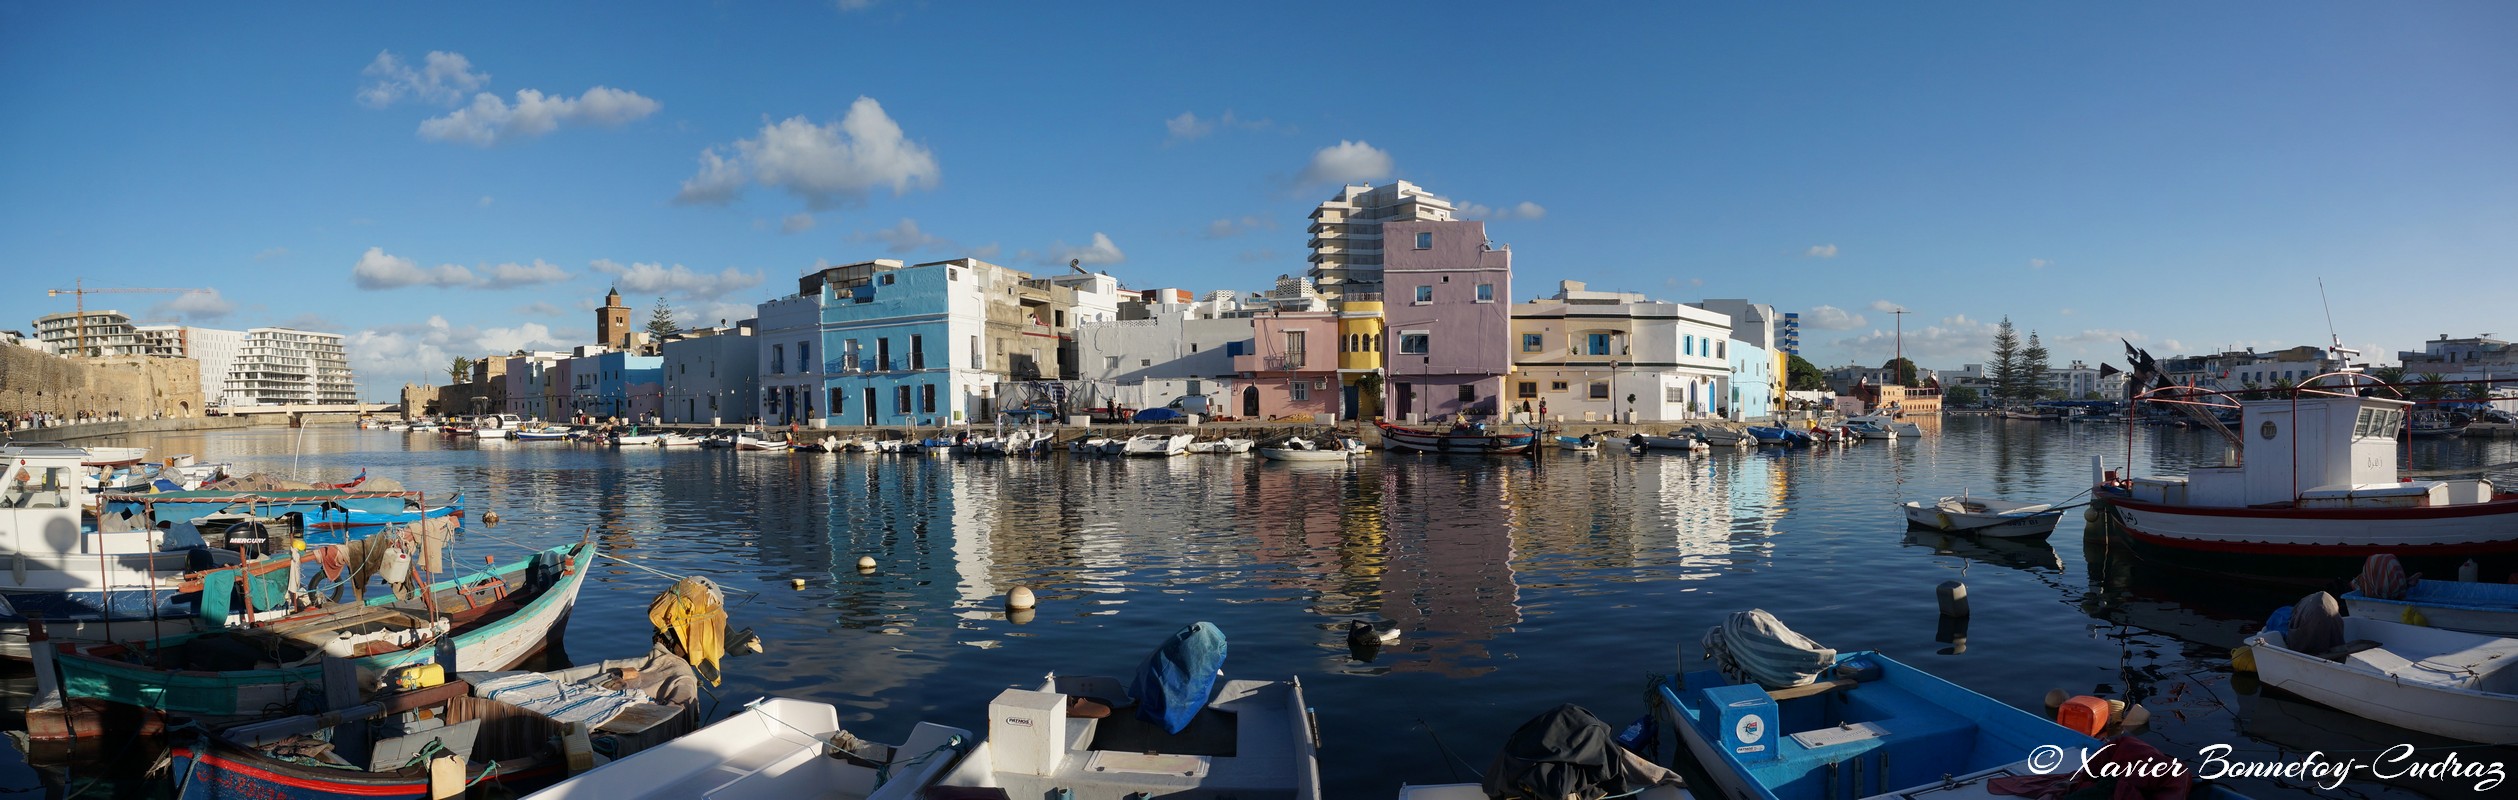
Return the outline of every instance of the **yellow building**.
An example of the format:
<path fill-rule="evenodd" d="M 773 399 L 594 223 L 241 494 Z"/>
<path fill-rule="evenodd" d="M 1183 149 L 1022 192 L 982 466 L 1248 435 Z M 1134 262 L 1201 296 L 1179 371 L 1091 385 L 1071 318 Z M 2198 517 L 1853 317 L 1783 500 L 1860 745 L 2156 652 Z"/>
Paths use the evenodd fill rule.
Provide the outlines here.
<path fill-rule="evenodd" d="M 1383 366 L 1384 332 L 1383 306 L 1378 293 L 1348 292 L 1339 307 L 1340 352 L 1338 366 L 1344 396 L 1340 415 L 1346 419 L 1370 419 L 1379 416 L 1381 393 L 1379 379 Z"/>

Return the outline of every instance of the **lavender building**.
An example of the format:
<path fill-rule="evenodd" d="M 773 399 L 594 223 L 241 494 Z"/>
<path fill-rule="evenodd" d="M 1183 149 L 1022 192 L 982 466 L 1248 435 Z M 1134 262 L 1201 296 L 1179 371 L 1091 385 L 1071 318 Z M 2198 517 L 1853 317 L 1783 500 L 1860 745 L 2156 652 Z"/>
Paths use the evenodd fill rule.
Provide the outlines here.
<path fill-rule="evenodd" d="M 1505 380 L 1511 369 L 1510 252 L 1487 241 L 1482 222 L 1469 221 L 1387 222 L 1383 227 L 1385 349 L 1386 416 L 1427 421 L 1457 414 L 1492 415 L 1501 411 Z"/>

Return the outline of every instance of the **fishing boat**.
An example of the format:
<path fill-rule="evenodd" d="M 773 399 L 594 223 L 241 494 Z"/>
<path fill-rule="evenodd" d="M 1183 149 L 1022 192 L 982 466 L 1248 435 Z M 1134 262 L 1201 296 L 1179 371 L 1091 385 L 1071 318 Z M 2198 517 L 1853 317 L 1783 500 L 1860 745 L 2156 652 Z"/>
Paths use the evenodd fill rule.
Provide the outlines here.
<path fill-rule="evenodd" d="M 168 531 L 158 529 L 145 518 L 116 512 L 91 517 L 82 511 L 93 502 L 78 475 L 89 452 L 57 443 L 0 443 L 0 560 L 14 567 L 0 572 L 0 658 L 27 659 L 30 620 L 40 618 L 53 639 L 70 642 L 103 642 L 192 629 L 193 608 L 177 599 L 176 586 L 187 571 L 241 563 L 237 553 L 205 547 L 169 547 Z M 159 621 L 172 618 L 180 621 L 162 626 Z"/>
<path fill-rule="evenodd" d="M 716 798 L 722 800 L 786 798 L 834 798 L 880 800 L 914 800 L 976 743 L 972 731 L 920 721 L 899 745 L 866 742 L 840 728 L 837 708 L 828 704 L 788 698 L 764 698 L 745 705 L 745 710 L 688 735 L 568 779 L 533 796 L 542 800 L 636 800 L 640 798 Z"/>
<path fill-rule="evenodd" d="M 1782 427 L 1760 426 L 1746 426 L 1743 430 L 1760 445 L 1779 446 L 1805 446 L 1813 442 L 1808 434 Z"/>
<path fill-rule="evenodd" d="M 267 626 L 172 635 L 123 643 L 64 646 L 55 659 L 67 698 L 100 700 L 191 717 L 210 724 L 262 716 L 270 708 L 293 708 L 301 691 L 320 691 L 326 677 L 319 659 L 327 654 L 349 658 L 363 685 L 399 667 L 430 661 L 441 638 L 453 644 L 456 672 L 509 670 L 551 642 L 574 604 L 592 554 L 591 545 L 583 542 L 550 549 L 473 574 L 436 583 L 407 601 L 388 593 L 361 602 L 293 615 Z M 203 591 L 202 618 L 222 619 L 227 616 L 225 588 Z"/>
<path fill-rule="evenodd" d="M 102 499 L 104 513 L 125 515 L 150 522 L 180 521 L 227 513 L 246 512 L 257 516 L 274 517 L 295 514 L 301 516 L 309 545 L 339 544 L 390 525 L 431 524 L 457 526 L 465 511 L 463 492 L 457 492 L 446 505 L 428 506 L 419 492 L 366 492 L 320 489 L 316 490 L 258 492 L 223 490 L 106 495 Z"/>
<path fill-rule="evenodd" d="M 781 439 L 772 439 L 758 438 L 746 435 L 738 435 L 732 439 L 733 448 L 739 451 L 754 452 L 780 452 L 787 451 L 791 446 L 789 441 Z"/>
<path fill-rule="evenodd" d="M 1222 634 L 1203 621 L 1176 633 L 1142 665 L 1131 683 L 1100 676 L 1048 676 L 1035 689 L 1005 688 L 990 702 L 987 737 L 935 785 L 942 787 L 996 787 L 1017 798 L 1072 797 L 1082 800 L 1119 800 L 1124 797 L 1232 797 L 1247 800 L 1316 800 L 1322 796 L 1318 775 L 1316 727 L 1299 680 L 1224 680 L 1219 677 L 1224 651 Z"/>
<path fill-rule="evenodd" d="M 2459 414 L 2455 414 L 2437 409 L 2420 409 L 2409 413 L 2406 424 L 2406 435 L 2411 438 L 2450 438 L 2462 436 L 2470 425 L 2470 420 Z"/>
<path fill-rule="evenodd" d="M 1599 448 L 1601 439 L 1609 437 L 1603 437 L 1592 434 L 1585 434 L 1580 436 L 1555 436 L 1554 440 L 1561 449 L 1580 452 L 1596 452 Z"/>
<path fill-rule="evenodd" d="M 1680 433 L 1687 434 L 1714 447 L 1737 447 L 1754 445 L 1755 440 L 1746 433 L 1719 426 L 1689 426 L 1681 429 Z"/>
<path fill-rule="evenodd" d="M 1194 442 L 1188 446 L 1187 452 L 1194 454 L 1237 454 L 1250 452 L 1255 444 L 1254 440 L 1225 437 L 1217 440 Z"/>
<path fill-rule="evenodd" d="M 1511 433 L 1490 433 L 1484 424 L 1457 425 L 1446 431 L 1407 427 L 1376 421 L 1387 449 L 1444 454 L 1518 454 L 1526 451 L 1534 444 L 1540 432 L 1533 428 Z"/>
<path fill-rule="evenodd" d="M 1078 455 L 1101 455 L 1106 453 L 1105 448 L 1116 442 L 1124 449 L 1124 440 L 1115 440 L 1109 437 L 1092 435 L 1072 441 L 1068 446 L 1071 453 Z"/>
<path fill-rule="evenodd" d="M 2357 589 L 2342 595 L 2341 599 L 2353 617 L 2392 620 L 2418 620 L 2426 626 L 2455 631 L 2498 636 L 2518 637 L 2518 585 L 2424 579 L 2405 584 L 2398 596 L 2382 598 Z"/>
<path fill-rule="evenodd" d="M 1335 443 L 1327 448 L 1307 438 L 1291 437 L 1273 445 L 1255 448 L 1261 459 L 1294 462 L 1343 462 L 1363 453 L 1360 442 L 1354 442 L 1352 446 L 1341 446 Z"/>
<path fill-rule="evenodd" d="M 1942 497 L 1929 504 L 1919 501 L 1908 501 L 1900 504 L 1910 525 L 1948 532 L 1960 532 L 1999 538 L 2040 538 L 2050 535 L 2062 516 L 2062 511 L 2050 503 L 2026 504 L 1970 497 L 1963 495 Z"/>
<path fill-rule="evenodd" d="M 1124 446 L 1124 454 L 1130 456 L 1153 457 L 1165 457 L 1183 455 L 1195 437 L 1187 434 L 1141 434 L 1128 439 Z"/>
<path fill-rule="evenodd" d="M 703 438 L 679 433 L 667 432 L 658 435 L 655 444 L 660 447 L 670 448 L 677 447 L 696 447 L 704 445 L 708 441 Z"/>
<path fill-rule="evenodd" d="M 1737 613 L 1706 640 L 1731 656 L 1715 658 L 1727 668 L 1696 670 L 1657 686 L 1657 709 L 1712 779 L 1717 794 L 1730 800 L 1817 800 L 1842 797 L 1899 798 L 1999 796 L 1987 790 L 1993 781 L 2042 775 L 2028 761 L 2041 747 L 2060 747 L 2067 753 L 2086 753 L 2101 746 L 2100 740 L 1954 684 L 1874 651 L 1838 653 L 1796 635 L 1759 611 Z"/>
<path fill-rule="evenodd" d="M 1899 437 L 1906 438 L 1919 437 L 1924 434 L 1919 424 L 1889 415 L 1876 413 L 1848 418 L 1846 422 L 1850 423 L 1858 421 L 1887 428 Z"/>
<path fill-rule="evenodd" d="M 1875 422 L 1856 418 L 1846 420 L 1842 426 L 1854 438 L 1870 440 L 1896 440 L 1899 434 L 1893 427 Z"/>
<path fill-rule="evenodd" d="M 565 427 L 516 430 L 511 438 L 524 441 L 557 441 L 571 438 L 572 430 Z"/>
<path fill-rule="evenodd" d="M 2335 575 L 2349 573 L 2371 555 L 2394 554 L 2410 569 L 2437 575 L 2451 574 L 2466 558 L 2480 559 L 2495 573 L 2518 561 L 2518 497 L 2481 477 L 2440 481 L 2400 477 L 2398 467 L 2407 401 L 2306 389 L 2289 398 L 2240 402 L 2241 423 L 2229 440 L 2243 447 L 2234 463 L 2197 467 L 2175 477 L 2122 477 L 2097 467 L 2095 499 L 2112 514 L 2138 554 L 2167 563 L 2255 574 Z"/>
<path fill-rule="evenodd" d="M 1614 729 L 1580 706 L 1565 703 L 1522 724 L 1505 742 L 1482 783 L 1402 786 L 1397 796 L 1401 800 L 1487 800 L 1491 797 L 1591 797 L 1648 800 L 1685 800 L 1692 797 L 1681 778 L 1674 772 L 1625 749 Z"/>
<path fill-rule="evenodd" d="M 169 752 L 179 800 L 224 800 L 243 797 L 299 800 L 458 797 L 470 786 L 490 783 L 516 793 L 550 785 L 567 774 L 567 752 L 562 748 L 571 726 L 542 714 L 494 700 L 471 696 L 469 683 L 458 680 L 427 687 L 381 695 L 372 701 L 339 711 L 283 717 L 195 736 Z"/>
<path fill-rule="evenodd" d="M 653 447 L 659 445 L 663 438 L 663 434 L 615 434 L 606 438 L 609 444 L 619 447 Z"/>
<path fill-rule="evenodd" d="M 2355 615 L 2339 617 L 2341 645 L 2309 653 L 2291 649 L 2289 631 L 2270 629 L 2246 640 L 2262 684 L 2376 722 L 2466 741 L 2495 744 L 2518 741 L 2518 665 L 2518 639 L 2432 628 Z"/>

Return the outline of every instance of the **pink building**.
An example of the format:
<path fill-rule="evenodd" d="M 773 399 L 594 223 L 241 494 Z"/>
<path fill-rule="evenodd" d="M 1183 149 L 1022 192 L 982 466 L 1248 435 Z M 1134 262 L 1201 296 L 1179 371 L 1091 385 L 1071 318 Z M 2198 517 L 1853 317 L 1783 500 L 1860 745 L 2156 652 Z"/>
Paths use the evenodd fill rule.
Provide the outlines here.
<path fill-rule="evenodd" d="M 1510 252 L 1487 241 L 1482 221 L 1385 222 L 1381 243 L 1383 258 L 1383 306 L 1386 326 L 1384 355 L 1385 417 L 1433 420 L 1459 414 L 1494 415 L 1501 411 L 1506 379 L 1511 369 Z"/>
<path fill-rule="evenodd" d="M 1242 417 L 1258 419 L 1310 418 L 1314 415 L 1338 413 L 1341 384 L 1338 371 L 1339 322 L 1335 311 L 1267 311 L 1251 317 L 1254 335 L 1248 352 L 1234 356 L 1234 367 L 1243 380 L 1237 412 Z"/>

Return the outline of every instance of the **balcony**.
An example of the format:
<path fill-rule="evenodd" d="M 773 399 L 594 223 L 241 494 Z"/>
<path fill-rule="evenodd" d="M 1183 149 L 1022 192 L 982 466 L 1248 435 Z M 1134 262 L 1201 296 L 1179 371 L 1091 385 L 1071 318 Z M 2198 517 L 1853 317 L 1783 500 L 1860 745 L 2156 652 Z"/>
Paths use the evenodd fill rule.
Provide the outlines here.
<path fill-rule="evenodd" d="M 1310 368 L 1310 362 L 1305 351 L 1293 351 L 1279 354 L 1264 354 L 1246 353 L 1233 356 L 1234 369 L 1238 372 L 1254 373 L 1287 372 L 1301 371 Z"/>

